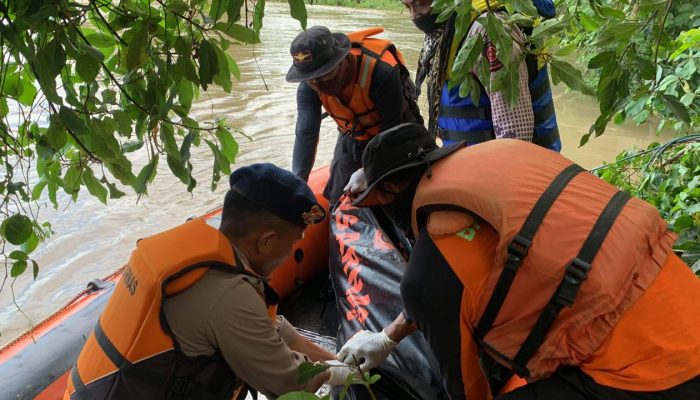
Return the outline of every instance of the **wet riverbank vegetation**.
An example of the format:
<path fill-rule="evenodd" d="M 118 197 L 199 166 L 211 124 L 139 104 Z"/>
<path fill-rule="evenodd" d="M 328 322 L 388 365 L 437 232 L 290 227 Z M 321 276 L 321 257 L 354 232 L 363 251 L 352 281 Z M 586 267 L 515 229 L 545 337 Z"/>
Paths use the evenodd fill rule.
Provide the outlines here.
<path fill-rule="evenodd" d="M 237 63 L 226 51 L 231 45 L 257 43 L 264 25 L 265 0 L 112 0 L 64 1 L 0 0 L 0 140 L 4 174 L 0 178 L 0 252 L 6 272 L 0 291 L 15 278 L 27 272 L 36 278 L 40 268 L 30 255 L 53 230 L 39 218 L 39 199 L 59 208 L 59 192 L 74 201 L 82 190 L 104 202 L 127 195 L 144 196 L 157 175 L 158 164 L 165 164 L 190 192 L 198 183 L 192 175 L 195 168 L 211 168 L 210 189 L 231 171 L 242 135 L 230 128 L 225 119 L 196 120 L 190 116 L 192 104 L 212 85 L 229 92 L 240 75 Z M 598 100 L 600 114 L 580 143 L 602 134 L 610 123 L 654 123 L 658 129 L 684 136 L 700 128 L 700 77 L 697 54 L 700 50 L 700 3 L 674 0 L 558 0 L 556 18 L 543 19 L 529 0 L 503 0 L 508 17 L 497 18 L 492 7 L 479 17 L 498 48 L 510 49 L 509 27 L 517 25 L 533 30 L 523 45 L 549 67 L 552 80 Z M 462 93 L 478 95 L 477 84 L 470 73 L 485 43 L 477 37 L 461 45 L 452 73 Z M 462 41 L 471 22 L 470 1 L 436 0 L 434 4 L 440 21 L 455 20 L 457 40 Z M 498 74 L 493 90 L 503 89 L 512 103 L 518 96 L 512 59 Z M 307 0 L 289 0 L 290 16 L 306 28 Z M 193 148 L 200 146 L 211 152 L 214 166 L 194 166 L 189 158 Z M 676 229 L 700 223 L 697 208 L 685 207 L 690 219 L 668 216 Z M 363 0 L 351 6 L 401 9 L 399 0 Z M 696 191 L 677 193 L 682 201 L 698 201 Z M 654 185 L 661 191 L 668 191 L 672 183 Z M 696 166 L 687 170 L 693 179 L 699 172 Z M 145 164 L 134 155 L 147 154 Z M 679 200 L 663 197 L 675 207 Z M 476 70 L 486 73 L 484 64 Z M 506 49 L 502 59 L 510 59 Z"/>

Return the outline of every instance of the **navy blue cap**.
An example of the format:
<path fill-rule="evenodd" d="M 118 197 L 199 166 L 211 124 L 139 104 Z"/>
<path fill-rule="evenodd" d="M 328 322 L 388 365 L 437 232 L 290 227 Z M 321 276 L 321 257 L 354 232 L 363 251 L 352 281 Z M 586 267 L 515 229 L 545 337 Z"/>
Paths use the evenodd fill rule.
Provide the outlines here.
<path fill-rule="evenodd" d="M 314 194 L 305 181 L 291 172 L 278 167 L 270 163 L 259 163 L 239 168 L 232 173 L 229 180 L 231 188 L 252 202 L 259 205 L 268 211 L 291 223 L 304 228 L 308 225 L 317 223 L 322 221 L 326 214 L 324 208 L 318 203 Z"/>

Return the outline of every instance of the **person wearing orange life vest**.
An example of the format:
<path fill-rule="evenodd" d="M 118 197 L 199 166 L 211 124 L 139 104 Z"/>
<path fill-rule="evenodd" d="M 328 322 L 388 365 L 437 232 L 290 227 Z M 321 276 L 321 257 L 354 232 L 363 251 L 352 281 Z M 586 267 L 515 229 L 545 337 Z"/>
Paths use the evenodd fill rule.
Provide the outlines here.
<path fill-rule="evenodd" d="M 300 82 L 297 91 L 297 116 L 292 171 L 306 181 L 313 167 L 322 117 L 322 107 L 337 122 L 339 134 L 334 151 L 329 180 L 324 192 L 332 207 L 342 194 L 351 174 L 360 168 L 362 151 L 369 140 L 381 131 L 404 122 L 423 122 L 415 100 L 415 89 L 400 53 L 389 40 L 370 37 L 384 30 L 380 28 L 371 28 L 347 34 L 333 33 L 325 26 L 314 26 L 301 33 L 295 38 L 290 47 L 293 63 L 285 77 L 288 82 Z"/>
<path fill-rule="evenodd" d="M 353 201 L 358 206 L 380 205 L 395 224 L 415 233 L 417 238 L 400 288 L 406 310 L 381 332 L 359 331 L 336 355 L 342 361 L 355 357 L 363 361 L 363 369 L 379 364 L 397 343 L 416 328 L 423 332 L 440 364 L 443 380 L 451 399 L 612 399 L 700 399 L 700 305 L 695 298 L 700 291 L 700 281 L 671 249 L 676 237 L 666 229 L 666 223 L 652 206 L 613 187 L 557 153 L 526 142 L 510 139 L 492 141 L 465 148 L 461 142 L 438 149 L 423 126 L 405 123 L 378 135 L 365 150 L 362 161 L 369 187 Z M 514 373 L 528 381 L 525 386 L 498 396 L 500 384 Z"/>
<path fill-rule="evenodd" d="M 344 384 L 352 370 L 333 359 L 333 355 L 300 336 L 289 322 L 275 314 L 277 296 L 265 279 L 290 252 L 294 242 L 301 238 L 307 225 L 320 222 L 326 215 L 306 183 L 292 173 L 270 164 L 255 164 L 235 170 L 230 177 L 231 188 L 226 195 L 219 230 L 200 219 L 194 219 L 174 228 L 139 241 L 113 294 L 71 372 L 65 399 L 244 399 L 249 388 L 273 398 L 300 389 L 315 390 L 323 383 Z M 307 384 L 297 383 L 299 364 L 310 360 L 325 360 L 334 366 Z"/>

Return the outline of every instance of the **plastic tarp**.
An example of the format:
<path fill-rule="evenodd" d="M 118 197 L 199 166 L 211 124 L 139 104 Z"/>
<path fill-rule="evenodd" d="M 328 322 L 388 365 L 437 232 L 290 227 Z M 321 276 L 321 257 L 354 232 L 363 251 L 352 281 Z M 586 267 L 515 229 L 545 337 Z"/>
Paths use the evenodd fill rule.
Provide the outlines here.
<path fill-rule="evenodd" d="M 363 329 L 377 332 L 393 321 L 403 308 L 400 292 L 400 283 L 407 261 L 386 233 L 370 209 L 353 207 L 347 198 L 341 198 L 332 215 L 330 222 L 330 276 L 335 291 L 340 320 L 338 335 L 338 349 L 356 332 Z M 432 400 L 446 398 L 443 391 L 438 365 L 427 343 L 419 331 L 401 342 L 384 363 L 372 372 L 381 375 L 381 379 L 371 386 L 378 399 Z M 362 400 L 371 398 L 361 385 L 353 385 L 346 399 Z"/>

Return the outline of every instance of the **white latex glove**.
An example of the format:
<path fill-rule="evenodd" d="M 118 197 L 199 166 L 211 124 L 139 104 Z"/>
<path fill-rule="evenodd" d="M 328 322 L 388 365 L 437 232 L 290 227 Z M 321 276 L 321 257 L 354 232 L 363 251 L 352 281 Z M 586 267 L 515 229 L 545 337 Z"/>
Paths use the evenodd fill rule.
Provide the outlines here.
<path fill-rule="evenodd" d="M 356 369 L 352 368 L 348 365 L 339 361 L 335 360 L 328 360 L 324 362 L 332 367 L 329 369 L 330 373 L 330 377 L 325 383 L 329 385 L 344 385 L 349 375 L 354 375 L 353 380 L 357 383 L 362 382 L 358 374 Z"/>
<path fill-rule="evenodd" d="M 344 345 L 336 356 L 337 359 L 347 364 L 354 364 L 354 356 L 360 364 L 359 366 L 364 373 L 377 366 L 383 362 L 398 344 L 388 337 L 384 331 L 377 333 L 365 330 L 361 330 L 351 337 Z"/>
<path fill-rule="evenodd" d="M 349 179 L 348 183 L 343 189 L 344 192 L 348 192 L 352 194 L 360 193 L 366 189 L 368 184 L 362 168 L 360 168 L 353 173 Z"/>

